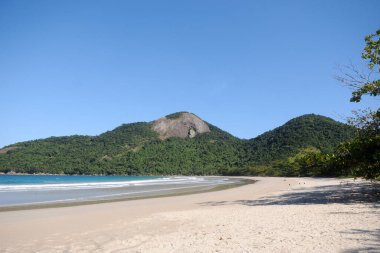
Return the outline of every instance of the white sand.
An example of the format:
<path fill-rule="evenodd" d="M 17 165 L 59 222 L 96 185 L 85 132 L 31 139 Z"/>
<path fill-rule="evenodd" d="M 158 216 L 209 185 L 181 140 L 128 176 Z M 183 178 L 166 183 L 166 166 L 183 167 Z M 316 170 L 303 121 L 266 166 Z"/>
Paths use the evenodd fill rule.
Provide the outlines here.
<path fill-rule="evenodd" d="M 6 212 L 0 213 L 0 252 L 348 252 L 380 252 L 380 212 L 378 199 L 374 201 L 375 192 L 367 182 L 347 180 L 342 185 L 340 180 L 331 179 L 289 178 L 255 178 L 261 180 L 254 184 L 221 191 L 182 196 L 109 203 L 72 207 Z M 358 191 L 363 185 L 366 192 Z"/>

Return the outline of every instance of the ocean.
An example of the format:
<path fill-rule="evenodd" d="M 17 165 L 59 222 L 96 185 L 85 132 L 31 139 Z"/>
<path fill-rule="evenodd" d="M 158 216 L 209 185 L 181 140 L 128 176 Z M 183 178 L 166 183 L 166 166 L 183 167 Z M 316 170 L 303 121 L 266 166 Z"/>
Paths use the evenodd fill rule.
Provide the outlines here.
<path fill-rule="evenodd" d="M 45 175 L 0 175 L 0 208 L 6 207 L 36 205 L 53 205 L 59 203 L 73 203 L 141 198 L 151 197 L 175 194 L 183 194 L 195 192 L 211 190 L 218 186 L 225 185 L 238 184 L 242 180 L 222 177 L 182 177 L 184 176 L 168 177 L 138 176 L 67 176 Z"/>

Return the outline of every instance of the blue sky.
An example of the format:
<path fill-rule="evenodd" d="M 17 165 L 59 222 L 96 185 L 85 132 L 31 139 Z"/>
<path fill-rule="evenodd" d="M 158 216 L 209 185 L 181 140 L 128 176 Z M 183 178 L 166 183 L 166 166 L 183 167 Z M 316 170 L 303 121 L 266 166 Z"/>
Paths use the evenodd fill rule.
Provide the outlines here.
<path fill-rule="evenodd" d="M 241 138 L 251 138 L 276 127 L 297 116 L 308 113 L 321 114 L 342 121 L 349 115 L 352 109 L 379 105 L 379 99 L 365 99 L 360 105 L 349 103 L 350 91 L 333 79 L 337 65 L 351 62 L 362 66 L 360 55 L 364 45 L 364 36 L 380 28 L 380 1 L 375 0 L 305 1 L 164 1 L 116 1 L 73 0 L 59 1 L 19 1 L 5 0 L 0 2 L 0 98 L 1 104 L 0 147 L 21 141 L 54 136 L 78 134 L 95 135 L 114 128 L 121 124 L 139 121 L 150 121 L 173 112 L 182 111 L 193 112 L 207 121 Z"/>

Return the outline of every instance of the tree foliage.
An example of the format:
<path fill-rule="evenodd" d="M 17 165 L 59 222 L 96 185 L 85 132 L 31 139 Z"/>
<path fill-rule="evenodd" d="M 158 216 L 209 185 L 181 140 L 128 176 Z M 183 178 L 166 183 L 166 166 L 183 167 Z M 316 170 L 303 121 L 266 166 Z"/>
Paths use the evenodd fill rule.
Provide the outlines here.
<path fill-rule="evenodd" d="M 353 116 L 348 119 L 348 123 L 355 127 L 357 130 L 356 138 L 341 144 L 334 153 L 335 158 L 335 165 L 338 167 L 344 167 L 352 175 L 359 176 L 370 179 L 380 178 L 380 108 L 373 110 L 368 109 L 366 110 L 353 111 Z M 350 77 L 355 82 L 356 90 L 352 92 L 351 102 L 360 102 L 363 95 L 378 96 L 380 93 L 380 82 L 379 78 L 380 68 L 380 29 L 378 29 L 375 34 L 371 34 L 365 37 L 366 44 L 362 54 L 362 58 L 367 61 L 369 71 L 374 71 L 376 78 L 365 81 L 358 72 L 354 72 Z M 345 78 L 340 81 L 345 81 Z"/>
<path fill-rule="evenodd" d="M 363 59 L 368 60 L 368 67 L 370 71 L 375 71 L 376 78 L 362 83 L 360 87 L 359 87 L 352 93 L 351 102 L 361 102 L 362 96 L 367 94 L 371 96 L 376 96 L 380 94 L 380 80 L 377 79 L 380 72 L 380 29 L 378 29 L 375 34 L 366 35 L 365 40 L 366 44 L 363 51 L 362 56 Z"/>
<path fill-rule="evenodd" d="M 297 167 L 302 156 L 311 152 L 306 150 L 316 150 L 323 153 L 330 151 L 341 142 L 352 137 L 354 132 L 353 128 L 325 117 L 316 115 L 305 115 L 292 120 L 283 126 L 250 140 L 239 139 L 208 123 L 211 132 L 199 135 L 194 138 L 171 138 L 164 140 L 159 139 L 157 133 L 151 129 L 151 123 L 143 122 L 123 125 L 113 130 L 97 136 L 78 136 L 56 137 L 20 143 L 10 146 L 14 148 L 0 155 L 0 171 L 7 172 L 11 170 L 18 172 L 31 173 L 86 174 L 169 175 L 233 175 L 254 174 L 253 168 L 261 168 L 263 173 L 271 170 L 276 175 L 296 175 L 303 173 L 304 169 L 300 168 L 293 172 L 291 170 Z M 284 159 L 288 159 L 290 166 L 279 161 Z M 282 168 L 286 165 L 288 169 Z M 300 151 L 302 155 L 297 155 Z"/>
<path fill-rule="evenodd" d="M 245 145 L 247 156 L 251 163 L 267 163 L 276 160 L 285 159 L 297 153 L 305 147 L 312 147 L 317 149 L 324 153 L 333 152 L 334 148 L 340 143 L 353 137 L 355 130 L 354 128 L 342 123 L 337 122 L 327 117 L 311 114 L 307 114 L 291 120 L 282 126 L 273 130 L 267 132 L 255 138 L 248 141 Z"/>

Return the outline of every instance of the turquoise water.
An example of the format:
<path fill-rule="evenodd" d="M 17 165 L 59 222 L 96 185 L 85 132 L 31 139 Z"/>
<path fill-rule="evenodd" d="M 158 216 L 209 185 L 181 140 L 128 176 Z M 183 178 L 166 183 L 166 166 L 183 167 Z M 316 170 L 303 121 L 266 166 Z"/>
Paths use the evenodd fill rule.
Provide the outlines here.
<path fill-rule="evenodd" d="M 113 199 L 119 199 L 149 197 L 181 193 L 187 193 L 212 189 L 220 185 L 233 184 L 239 182 L 239 179 L 235 179 L 219 177 L 163 177 L 141 176 L 65 176 L 43 175 L 0 175 L 0 207 L 4 207 L 24 205 L 43 205 L 47 204 L 77 202 L 95 201 Z"/>

